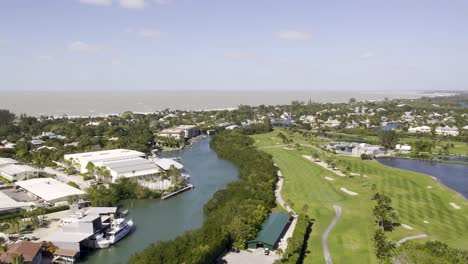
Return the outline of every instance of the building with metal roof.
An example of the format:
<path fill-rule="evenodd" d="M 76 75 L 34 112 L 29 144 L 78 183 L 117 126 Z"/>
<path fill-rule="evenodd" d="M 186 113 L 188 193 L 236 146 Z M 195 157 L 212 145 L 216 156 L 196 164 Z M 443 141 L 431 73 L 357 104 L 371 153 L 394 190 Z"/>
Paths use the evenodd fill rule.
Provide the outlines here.
<path fill-rule="evenodd" d="M 52 178 L 37 178 L 28 180 L 16 182 L 15 184 L 28 192 L 33 195 L 51 204 L 53 204 L 64 201 L 67 201 L 68 197 L 78 195 L 82 195 L 87 194 L 83 191 L 69 185 L 58 181 Z"/>
<path fill-rule="evenodd" d="M 99 162 L 95 165 L 105 167 L 110 171 L 112 177 L 112 181 L 115 182 L 118 178 L 153 177 L 157 176 L 160 171 L 158 167 L 155 163 L 149 160 L 142 158 L 136 158 L 132 159 L 107 162 Z"/>
<path fill-rule="evenodd" d="M 271 213 L 266 221 L 262 225 L 262 227 L 256 238 L 254 240 L 248 241 L 248 248 L 266 248 L 270 250 L 274 250 L 278 242 L 284 233 L 290 222 L 290 215 L 286 213 L 280 212 Z"/>
<path fill-rule="evenodd" d="M 10 213 L 14 213 L 18 212 L 21 208 L 26 209 L 30 208 L 31 205 L 35 205 L 34 203 L 30 202 L 18 202 L 11 198 L 7 195 L 4 193 L 0 191 L 0 215 L 2 215 Z"/>
<path fill-rule="evenodd" d="M 183 165 L 173 159 L 167 158 L 157 158 L 153 159 L 154 163 L 161 168 L 166 171 L 170 170 L 171 166 L 173 166 L 178 169 L 180 170 L 183 169 Z"/>
<path fill-rule="evenodd" d="M 15 181 L 27 179 L 31 178 L 35 178 L 39 176 L 39 170 L 27 165 L 13 164 L 8 164 L 6 165 L 0 165 L 0 176 L 5 179 L 12 182 Z"/>
<path fill-rule="evenodd" d="M 125 160 L 137 158 L 141 158 L 146 157 L 144 153 L 138 151 L 123 149 L 114 149 L 112 150 L 106 150 L 102 151 L 90 152 L 71 154 L 64 155 L 64 159 L 72 162 L 81 173 L 86 173 L 87 171 L 86 167 L 89 162 L 94 163 L 113 162 L 121 160 Z"/>

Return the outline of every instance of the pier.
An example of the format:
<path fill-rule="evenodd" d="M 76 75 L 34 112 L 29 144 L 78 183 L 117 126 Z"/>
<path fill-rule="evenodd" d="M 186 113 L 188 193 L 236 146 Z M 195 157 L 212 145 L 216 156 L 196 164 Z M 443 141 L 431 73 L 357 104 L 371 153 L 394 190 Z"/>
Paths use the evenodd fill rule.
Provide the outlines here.
<path fill-rule="evenodd" d="M 194 188 L 194 185 L 192 184 L 188 184 L 187 186 L 179 190 L 163 196 L 162 195 L 161 199 L 164 200 L 178 194 L 190 189 Z"/>

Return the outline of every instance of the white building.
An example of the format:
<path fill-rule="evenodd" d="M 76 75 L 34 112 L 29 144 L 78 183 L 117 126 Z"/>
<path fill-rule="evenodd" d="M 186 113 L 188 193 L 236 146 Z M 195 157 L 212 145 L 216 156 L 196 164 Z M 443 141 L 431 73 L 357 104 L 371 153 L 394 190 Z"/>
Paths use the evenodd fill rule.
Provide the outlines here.
<path fill-rule="evenodd" d="M 146 157 L 144 153 L 137 151 L 130 150 L 124 149 L 115 149 L 111 150 L 99 151 L 94 152 L 90 152 L 71 154 L 64 155 L 64 160 L 68 160 L 72 162 L 78 171 L 82 173 L 87 173 L 86 165 L 90 162 L 95 164 L 98 163 L 113 162 L 121 160 L 126 160 L 136 158 L 141 158 Z"/>
<path fill-rule="evenodd" d="M 339 126 L 340 126 L 341 122 L 337 120 L 327 120 L 324 124 L 324 126 L 331 127 L 331 128 L 335 128 Z"/>
<path fill-rule="evenodd" d="M 173 137 L 179 139 L 184 138 L 189 139 L 197 136 L 201 133 L 200 132 L 196 127 L 195 125 L 183 125 L 179 126 L 162 130 L 158 135 L 164 137 Z"/>
<path fill-rule="evenodd" d="M 14 213 L 18 212 L 21 208 L 26 209 L 31 208 L 29 207 L 35 203 L 30 202 L 18 202 L 8 196 L 4 193 L 0 191 L 0 215 L 2 215 L 10 213 Z"/>
<path fill-rule="evenodd" d="M 155 164 L 161 168 L 166 171 L 170 170 L 171 166 L 173 166 L 178 169 L 181 170 L 183 169 L 183 165 L 173 159 L 165 158 L 157 158 L 153 160 Z"/>
<path fill-rule="evenodd" d="M 28 180 L 16 182 L 17 186 L 27 191 L 31 196 L 39 198 L 48 203 L 52 205 L 58 205 L 62 202 L 66 202 L 69 197 L 79 195 L 77 196 L 87 194 L 83 191 L 69 185 L 58 181 L 52 178 L 37 178 Z"/>
<path fill-rule="evenodd" d="M 20 165 L 16 160 L 8 158 L 0 158 L 0 176 L 5 179 L 12 182 L 31 178 L 35 178 L 39 176 L 39 170 L 27 165 Z"/>
<path fill-rule="evenodd" d="M 156 164 L 150 160 L 144 158 L 145 154 L 141 152 L 123 149 L 114 149 L 116 150 L 111 150 L 92 152 L 65 155 L 63 159 L 72 161 L 76 169 L 82 173 L 86 173 L 88 172 L 86 168 L 89 162 L 98 167 L 105 167 L 110 173 L 112 177 L 112 182 L 114 182 L 120 178 L 134 178 L 153 177 L 157 176 L 160 171 Z"/>
<path fill-rule="evenodd" d="M 410 127 L 408 130 L 409 133 L 430 133 L 431 131 L 431 127 L 427 126 L 422 126 L 418 127 Z"/>
<path fill-rule="evenodd" d="M 398 144 L 395 146 L 395 150 L 406 153 L 411 151 L 412 147 L 410 145 L 404 144 Z"/>
<path fill-rule="evenodd" d="M 435 133 L 438 135 L 445 135 L 454 136 L 458 136 L 459 134 L 458 128 L 454 126 L 454 127 L 447 126 L 445 127 L 438 127 L 435 129 Z"/>
<path fill-rule="evenodd" d="M 386 149 L 381 146 L 377 145 L 372 145 L 365 143 L 359 143 L 361 144 L 357 144 L 352 150 L 352 153 L 353 155 L 358 157 L 362 155 L 363 154 L 375 156 L 383 153 L 385 150 Z"/>

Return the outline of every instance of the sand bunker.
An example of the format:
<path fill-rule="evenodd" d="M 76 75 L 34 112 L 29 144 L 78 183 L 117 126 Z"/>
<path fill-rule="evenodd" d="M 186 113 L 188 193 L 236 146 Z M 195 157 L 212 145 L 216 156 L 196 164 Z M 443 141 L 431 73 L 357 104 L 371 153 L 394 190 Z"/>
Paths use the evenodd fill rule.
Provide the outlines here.
<path fill-rule="evenodd" d="M 354 192 L 342 187 L 341 189 L 340 187 L 340 190 L 350 195 L 355 196 L 359 194 L 355 192 Z"/>
<path fill-rule="evenodd" d="M 294 150 L 294 148 L 283 147 L 283 149 L 288 150 Z"/>
<path fill-rule="evenodd" d="M 434 188 L 431 186 L 427 186 L 428 189 Z"/>
<path fill-rule="evenodd" d="M 461 209 L 461 207 L 456 204 L 452 202 L 453 203 L 450 203 L 451 206 L 456 209 Z"/>
<path fill-rule="evenodd" d="M 410 226 L 405 224 L 401 224 L 401 226 L 407 229 L 411 230 L 414 228 Z"/>
<path fill-rule="evenodd" d="M 330 177 L 326 176 L 325 179 L 330 181 L 334 181 L 334 179 Z"/>
<path fill-rule="evenodd" d="M 277 176 L 282 177 L 284 176 L 282 174 L 281 171 L 278 170 L 277 175 Z"/>
<path fill-rule="evenodd" d="M 430 223 L 428 221 L 424 220 L 423 222 L 427 224 Z"/>
<path fill-rule="evenodd" d="M 351 176 L 359 176 L 361 174 L 357 173 L 350 173 Z"/>

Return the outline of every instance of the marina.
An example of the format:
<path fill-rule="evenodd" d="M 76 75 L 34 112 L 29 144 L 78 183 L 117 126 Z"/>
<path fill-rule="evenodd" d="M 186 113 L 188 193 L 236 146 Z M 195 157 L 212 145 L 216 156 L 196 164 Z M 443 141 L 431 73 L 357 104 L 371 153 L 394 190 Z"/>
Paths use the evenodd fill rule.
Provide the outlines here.
<path fill-rule="evenodd" d="M 136 226 L 130 235 L 118 242 L 115 246 L 90 252 L 82 261 L 82 263 L 126 263 L 131 254 L 141 251 L 149 245 L 160 241 L 173 239 L 187 231 L 199 228 L 203 222 L 203 206 L 212 196 L 215 192 L 224 188 L 230 182 L 237 180 L 238 171 L 232 164 L 224 160 L 219 159 L 209 145 L 210 137 L 196 141 L 192 147 L 179 151 L 163 152 L 160 157 L 167 158 L 180 157 L 186 170 L 191 176 L 190 182 L 197 187 L 188 192 L 183 192 L 164 200 L 126 200 L 121 205 L 128 210 L 128 218 L 132 219 Z"/>

